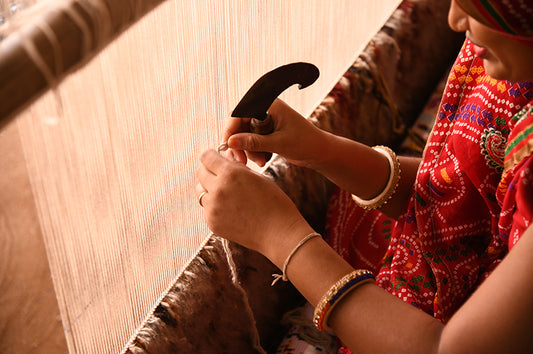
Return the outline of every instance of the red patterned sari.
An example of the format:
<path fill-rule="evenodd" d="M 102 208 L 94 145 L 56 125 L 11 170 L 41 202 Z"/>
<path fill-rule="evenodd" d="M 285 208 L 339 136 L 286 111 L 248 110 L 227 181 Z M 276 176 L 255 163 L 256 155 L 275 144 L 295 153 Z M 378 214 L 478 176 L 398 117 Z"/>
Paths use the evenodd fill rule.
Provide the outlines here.
<path fill-rule="evenodd" d="M 530 223 L 533 209 L 533 174 L 529 134 L 533 127 L 533 82 L 514 83 L 495 80 L 486 75 L 482 60 L 474 56 L 471 45 L 467 40 L 461 51 L 450 74 L 433 130 L 426 145 L 422 160 L 410 198 L 401 216 L 397 221 L 389 219 L 378 211 L 367 212 L 357 207 L 352 201 L 349 193 L 338 189 L 331 199 L 326 237 L 333 248 L 354 266 L 375 269 L 378 285 L 401 299 L 446 322 L 475 290 L 501 260 Z M 518 136 L 522 138 L 506 153 L 507 140 L 514 141 Z M 519 156 L 513 154 L 518 150 L 523 153 Z M 513 155 L 518 164 L 511 160 Z M 505 161 L 505 175 L 502 181 Z"/>
<path fill-rule="evenodd" d="M 504 166 L 504 172 L 497 191 L 497 198 L 502 207 L 499 223 L 500 236 L 506 241 L 510 250 L 515 245 L 523 233 L 529 226 L 533 218 L 533 158 L 531 155 L 533 151 L 533 103 L 531 102 L 513 118 L 515 127 L 510 135 L 506 150 Z"/>

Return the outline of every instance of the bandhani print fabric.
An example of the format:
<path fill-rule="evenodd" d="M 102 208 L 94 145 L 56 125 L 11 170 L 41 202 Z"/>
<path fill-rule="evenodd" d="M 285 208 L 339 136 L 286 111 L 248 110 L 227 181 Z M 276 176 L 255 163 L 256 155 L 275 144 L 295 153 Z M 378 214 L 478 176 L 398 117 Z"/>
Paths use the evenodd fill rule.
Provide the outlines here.
<path fill-rule="evenodd" d="M 502 210 L 499 224 L 500 236 L 507 241 L 509 250 L 516 244 L 523 233 L 529 226 L 533 217 L 533 159 L 531 155 L 533 151 L 533 103 L 530 103 L 518 114 L 513 118 L 516 122 L 515 127 L 511 133 L 506 150 L 504 166 L 505 170 L 497 192 L 497 198 L 502 206 Z"/>
<path fill-rule="evenodd" d="M 355 267 L 364 267 L 376 270 L 378 285 L 404 301 L 446 322 L 496 266 L 507 252 L 509 235 L 519 236 L 531 219 L 531 182 L 533 174 L 520 166 L 532 166 L 529 157 L 523 158 L 520 165 L 507 171 L 508 188 L 499 184 L 506 161 L 512 157 L 512 151 L 506 155 L 507 140 L 516 138 L 515 126 L 527 134 L 533 125 L 530 107 L 533 100 L 533 82 L 514 83 L 492 79 L 485 73 L 482 60 L 474 56 L 471 43 L 466 41 L 450 73 L 434 127 L 426 145 L 413 190 L 406 208 L 397 221 L 387 218 L 378 211 L 366 212 L 349 201 L 349 193 L 338 189 L 332 198 L 328 214 L 326 238 L 331 246 Z M 516 216 L 509 200 L 519 194 L 523 196 L 520 203 L 529 204 L 522 225 L 514 231 L 509 228 Z M 508 211 L 509 219 L 502 230 L 499 226 L 501 189 L 505 189 L 504 211 Z M 517 143 L 517 150 L 525 144 Z"/>

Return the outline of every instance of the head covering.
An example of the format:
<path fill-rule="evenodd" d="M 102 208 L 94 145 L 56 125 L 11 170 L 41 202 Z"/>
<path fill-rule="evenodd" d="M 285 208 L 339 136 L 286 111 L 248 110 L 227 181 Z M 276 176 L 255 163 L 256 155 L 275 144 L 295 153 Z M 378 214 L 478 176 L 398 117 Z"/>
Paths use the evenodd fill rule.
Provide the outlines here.
<path fill-rule="evenodd" d="M 529 0 L 455 0 L 462 8 L 466 12 L 475 19 L 501 33 L 507 35 L 511 38 L 525 45 L 533 46 L 533 1 Z"/>

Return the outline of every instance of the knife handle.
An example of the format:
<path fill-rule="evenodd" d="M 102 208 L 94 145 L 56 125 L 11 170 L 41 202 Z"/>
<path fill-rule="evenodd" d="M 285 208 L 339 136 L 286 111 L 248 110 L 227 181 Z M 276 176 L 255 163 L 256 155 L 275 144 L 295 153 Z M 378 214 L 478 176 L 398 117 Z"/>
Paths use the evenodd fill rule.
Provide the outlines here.
<path fill-rule="evenodd" d="M 266 118 L 263 120 L 255 119 L 254 117 L 251 121 L 250 126 L 250 131 L 253 133 L 263 135 L 267 135 L 273 132 L 274 130 L 274 122 L 270 114 L 267 114 Z"/>
<path fill-rule="evenodd" d="M 274 122 L 270 114 L 267 114 L 266 118 L 263 120 L 252 118 L 250 125 L 250 131 L 255 134 L 266 135 L 271 134 L 274 130 Z M 272 153 L 264 152 L 265 160 L 268 162 L 272 156 Z"/>

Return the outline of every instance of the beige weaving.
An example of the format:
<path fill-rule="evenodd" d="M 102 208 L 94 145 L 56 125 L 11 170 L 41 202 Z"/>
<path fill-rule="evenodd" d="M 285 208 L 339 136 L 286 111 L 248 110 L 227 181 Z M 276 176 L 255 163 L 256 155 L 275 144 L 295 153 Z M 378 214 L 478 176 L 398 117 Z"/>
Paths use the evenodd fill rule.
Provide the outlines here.
<path fill-rule="evenodd" d="M 109 45 L 82 68 L 70 74 L 54 90 L 49 91 L 15 117 L 21 139 L 69 350 L 73 353 L 115 353 L 121 351 L 163 294 L 202 245 L 208 234 L 194 191 L 198 155 L 204 150 L 218 146 L 225 119 L 252 83 L 268 70 L 295 61 L 310 61 L 320 69 L 321 75 L 317 83 L 302 91 L 292 88 L 282 97 L 304 115 L 308 115 L 338 80 L 362 48 L 398 5 L 398 0 L 291 0 L 175 0 L 163 2 Z M 27 39 L 20 35 L 20 45 L 27 51 Z M 56 39 L 45 36 L 54 48 Z M 11 44 L 10 35 L 0 45 Z M 104 15 L 98 26 L 106 26 Z M 56 80 L 44 77 L 49 85 Z M 31 21 L 47 21 L 37 16 Z M 62 69 L 47 67 L 53 73 Z"/>

